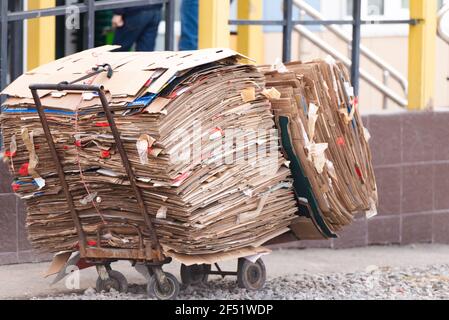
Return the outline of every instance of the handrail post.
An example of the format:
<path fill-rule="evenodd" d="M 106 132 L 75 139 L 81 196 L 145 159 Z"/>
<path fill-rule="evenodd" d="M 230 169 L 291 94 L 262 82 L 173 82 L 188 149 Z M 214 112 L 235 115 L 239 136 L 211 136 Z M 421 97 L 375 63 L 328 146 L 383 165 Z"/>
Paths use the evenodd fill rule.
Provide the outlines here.
<path fill-rule="evenodd" d="M 169 51 L 173 51 L 174 49 L 174 42 L 175 32 L 174 28 L 175 18 L 175 1 L 173 0 L 167 0 L 165 4 L 165 29 L 166 27 L 165 34 L 165 50 Z"/>
<path fill-rule="evenodd" d="M 298 47 L 299 56 L 299 60 L 301 60 L 303 56 L 304 54 L 305 56 L 306 52 L 304 44 L 305 42 L 303 38 L 301 37 L 299 37 L 298 43 L 299 49 Z M 300 21 L 305 20 L 306 15 L 307 15 L 305 11 L 304 10 L 300 8 L 299 17 L 299 19 Z"/>
<path fill-rule="evenodd" d="M 352 48 L 352 52 L 351 79 L 354 90 L 355 95 L 357 96 L 359 95 L 360 75 L 360 54 L 361 32 L 361 0 L 353 0 L 353 29 Z"/>
<path fill-rule="evenodd" d="M 292 46 L 291 46 L 293 27 L 293 0 L 284 0 L 283 9 L 284 20 L 283 33 L 283 62 L 291 62 L 291 56 Z"/>
<path fill-rule="evenodd" d="M 227 48 L 230 46 L 230 30 L 228 22 L 230 15 L 230 1 L 216 0 L 199 0 L 199 40 L 198 44 L 200 49 L 209 48 L 218 48 L 216 47 Z"/>
<path fill-rule="evenodd" d="M 383 70 L 383 83 L 385 87 L 388 87 L 389 80 L 390 74 L 391 73 L 387 70 Z M 388 108 L 388 97 L 384 92 L 383 94 L 383 110 L 387 110 Z"/>
<path fill-rule="evenodd" d="M 17 21 L 10 23 L 11 29 L 10 28 L 11 36 L 11 43 L 10 47 L 11 53 L 10 52 L 11 57 L 19 57 L 10 60 L 10 81 L 17 79 L 24 72 L 24 68 L 23 53 L 24 47 L 23 43 L 24 37 L 24 25 L 22 21 Z M 10 10 L 13 11 L 23 11 L 24 0 L 16 0 Z"/>
<path fill-rule="evenodd" d="M 27 37 L 26 35 L 27 43 L 26 47 L 27 53 L 27 58 L 26 62 L 27 70 L 31 70 L 54 60 L 55 58 L 56 36 L 56 17 L 52 15 L 50 16 L 40 16 L 37 18 L 28 20 L 27 27 Z M 50 10 L 56 6 L 56 0 L 42 0 L 38 1 L 34 0 L 32 1 L 28 1 L 28 10 Z"/>
<path fill-rule="evenodd" d="M 237 26 L 237 51 L 240 53 L 252 58 L 259 64 L 264 63 L 264 47 L 263 26 Z M 253 20 L 259 20 L 263 19 L 263 0 L 238 0 L 238 19 Z"/>
<path fill-rule="evenodd" d="M 410 25 L 409 46 L 409 88 L 408 92 L 409 96 L 409 110 L 419 110 L 430 109 L 434 107 L 435 89 L 436 60 L 437 20 L 437 0 L 431 0 L 425 1 L 419 0 L 410 0 L 410 10 L 411 18 L 418 19 L 422 21 L 416 25 Z"/>
<path fill-rule="evenodd" d="M 85 16 L 84 25 L 84 36 L 85 48 L 89 49 L 94 47 L 95 45 L 95 5 L 94 0 L 84 0 L 84 2 L 87 7 L 87 11 Z"/>

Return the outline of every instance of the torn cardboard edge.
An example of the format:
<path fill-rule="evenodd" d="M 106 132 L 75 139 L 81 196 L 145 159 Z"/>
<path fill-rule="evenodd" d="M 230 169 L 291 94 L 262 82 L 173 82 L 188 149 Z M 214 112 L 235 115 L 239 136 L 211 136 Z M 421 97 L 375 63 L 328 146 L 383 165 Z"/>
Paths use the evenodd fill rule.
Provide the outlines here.
<path fill-rule="evenodd" d="M 211 265 L 213 264 L 245 257 L 249 257 L 256 256 L 260 254 L 268 254 L 272 252 L 270 249 L 263 247 L 245 247 L 245 248 L 219 253 L 210 254 L 194 255 L 188 255 L 184 254 L 176 253 L 169 249 L 165 253 L 167 256 L 172 258 L 179 262 L 189 266 L 197 264 L 207 264 Z"/>
<path fill-rule="evenodd" d="M 46 278 L 53 275 L 58 274 L 66 264 L 72 255 L 74 251 L 63 251 L 65 252 L 60 252 L 54 255 L 53 259 L 48 269 L 43 276 Z"/>
<path fill-rule="evenodd" d="M 242 258 L 247 258 L 251 261 L 256 260 L 262 256 L 270 254 L 272 252 L 270 249 L 263 247 L 248 247 L 244 248 L 220 253 L 197 255 L 190 255 L 175 253 L 170 249 L 165 252 L 165 255 L 174 259 L 179 262 L 189 266 L 197 264 L 211 264 Z M 54 255 L 53 259 L 50 266 L 43 276 L 46 278 L 53 275 L 60 273 L 62 269 L 67 263 L 74 252 L 75 251 L 64 251 Z"/>
<path fill-rule="evenodd" d="M 124 54 L 114 52 L 114 56 L 109 52 L 118 48 L 118 46 L 104 46 L 77 53 L 41 66 L 25 73 L 4 89 L 1 93 L 13 97 L 32 99 L 31 93 L 28 88 L 31 83 L 59 83 L 63 81 L 72 81 L 87 73 L 91 68 L 97 65 L 107 63 L 113 66 L 114 74 L 112 78 L 108 79 L 105 74 L 98 74 L 92 83 L 100 83 L 114 96 L 128 95 L 133 96 L 151 79 L 156 75 L 149 85 L 146 92 L 157 94 L 175 77 L 181 72 L 203 65 L 233 57 L 240 59 L 252 60 L 247 57 L 227 48 L 214 48 L 195 51 L 175 52 L 170 51 L 160 52 L 147 52 L 134 55 L 130 53 Z M 39 90 L 39 97 L 47 95 L 51 91 Z M 164 72 L 160 74 L 159 70 L 164 68 Z"/>

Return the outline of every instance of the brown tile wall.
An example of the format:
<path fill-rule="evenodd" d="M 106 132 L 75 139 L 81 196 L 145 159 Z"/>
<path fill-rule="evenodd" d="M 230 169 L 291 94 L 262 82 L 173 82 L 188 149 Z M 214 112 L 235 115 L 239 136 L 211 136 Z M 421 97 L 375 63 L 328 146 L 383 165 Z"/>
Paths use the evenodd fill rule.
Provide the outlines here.
<path fill-rule="evenodd" d="M 304 241 L 289 244 L 285 247 L 304 248 L 308 247 L 329 248 L 344 248 L 373 245 L 424 243 L 438 243 L 449 244 L 449 112 L 430 113 L 407 113 L 383 115 L 372 115 L 364 118 L 365 124 L 372 136 L 371 145 L 379 192 L 379 215 L 371 220 L 360 217 L 335 240 L 327 241 Z M 11 179 L 4 164 L 0 164 L 0 264 L 30 262 L 48 259 L 48 256 L 36 255 L 27 241 L 24 228 L 25 210 L 23 204 L 11 192 Z"/>
<path fill-rule="evenodd" d="M 404 245 L 416 243 L 434 243 L 449 244 L 449 112 L 426 112 L 424 113 L 406 113 L 383 115 L 373 115 L 364 117 L 365 126 L 369 129 L 372 138 L 370 143 L 373 154 L 373 159 L 379 192 L 379 212 L 378 216 L 370 220 L 361 217 L 341 234 L 340 238 L 335 240 L 314 242 L 306 241 L 289 244 L 289 247 L 297 247 L 301 248 L 310 247 L 346 248 L 370 245 L 386 245 L 397 244 Z"/>
<path fill-rule="evenodd" d="M 26 215 L 23 203 L 16 195 L 12 193 L 11 186 L 12 180 L 4 163 L 0 160 L 0 264 L 6 264 L 23 263 L 43 261 L 49 259 L 48 255 L 37 254 L 32 249 L 27 237 L 25 229 L 25 219 Z"/>

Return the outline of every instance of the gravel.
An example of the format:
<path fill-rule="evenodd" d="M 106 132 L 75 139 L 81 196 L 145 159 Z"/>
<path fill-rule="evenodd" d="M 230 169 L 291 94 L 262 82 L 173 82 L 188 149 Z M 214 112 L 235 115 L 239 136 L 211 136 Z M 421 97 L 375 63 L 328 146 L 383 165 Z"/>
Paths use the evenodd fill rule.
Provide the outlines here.
<path fill-rule="evenodd" d="M 449 299 L 449 265 L 437 265 L 418 268 L 414 267 L 385 267 L 369 266 L 362 272 L 347 273 L 299 274 L 269 279 L 262 291 L 252 292 L 237 288 L 235 279 L 231 278 L 222 279 L 215 277 L 208 283 L 200 286 L 194 287 L 181 288 L 179 299 L 192 300 L 265 300 L 270 299 L 281 300 L 419 300 L 437 299 L 442 300 Z M 146 292 L 146 284 L 129 284 L 129 293 L 123 294 L 116 292 L 104 293 L 98 293 L 92 288 L 71 294 L 41 297 L 35 297 L 31 299 L 60 300 L 133 300 L 148 299 Z"/>

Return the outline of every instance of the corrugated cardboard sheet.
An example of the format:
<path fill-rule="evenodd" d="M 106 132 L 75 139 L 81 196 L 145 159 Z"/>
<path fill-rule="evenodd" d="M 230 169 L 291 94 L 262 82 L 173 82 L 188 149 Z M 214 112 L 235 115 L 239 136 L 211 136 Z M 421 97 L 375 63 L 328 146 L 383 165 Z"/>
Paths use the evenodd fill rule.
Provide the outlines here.
<path fill-rule="evenodd" d="M 238 63 L 240 55 L 228 49 L 211 49 L 189 52 L 122 53 L 108 52 L 115 47 L 108 46 L 90 50 L 64 58 L 26 73 L 2 92 L 10 96 L 3 106 L 1 121 L 6 159 L 15 178 L 14 189 L 27 203 L 27 226 L 30 240 L 37 249 L 54 252 L 76 250 L 78 239 L 68 209 L 28 86 L 32 83 L 72 81 L 92 72 L 95 66 L 110 64 L 114 72 L 110 79 L 103 72 L 82 82 L 89 84 L 100 84 L 104 86 L 117 125 L 143 194 L 144 199 L 162 244 L 171 255 L 182 261 L 195 254 L 204 259 L 220 260 L 228 256 L 256 254 L 264 242 L 286 232 L 297 211 L 291 184 L 290 171 L 280 151 L 277 134 L 269 134 L 276 127 L 268 99 L 262 94 L 266 79 L 255 67 Z M 130 223 L 144 230 L 146 244 L 149 238 L 139 210 L 98 98 L 92 92 L 48 92 L 40 92 L 55 142 L 78 213 L 89 241 L 96 241 L 96 229 L 104 223 Z M 101 237 L 102 245 L 119 248 L 135 248 L 138 243 L 137 235 L 128 228 L 116 228 Z M 224 155 L 222 149 L 228 130 L 238 128 L 242 144 L 230 154 L 239 162 L 215 161 Z M 270 154 L 275 171 L 269 173 L 266 161 L 257 157 L 257 149 L 268 149 L 268 143 L 277 147 Z M 201 147 L 199 157 L 183 157 L 183 150 L 194 150 L 199 143 Z M 35 156 L 37 164 L 30 168 L 30 159 Z M 266 130 L 262 137 L 254 135 L 260 130 Z"/>
<path fill-rule="evenodd" d="M 285 66 L 281 72 L 269 67 L 261 67 L 266 76 L 266 87 L 278 91 L 278 95 L 271 94 L 270 98 L 278 126 L 281 132 L 284 153 L 291 162 L 292 171 L 295 182 L 295 191 L 300 204 L 303 217 L 294 221 L 291 227 L 299 239 L 315 239 L 320 236 L 326 238 L 333 237 L 346 226 L 350 224 L 358 213 L 365 212 L 369 218 L 376 214 L 377 196 L 377 189 L 371 159 L 371 155 L 368 143 L 369 135 L 363 125 L 357 100 L 353 93 L 345 67 L 334 61 L 324 61 L 319 60 L 308 63 L 292 63 Z M 314 224 L 316 231 L 310 229 Z"/>

